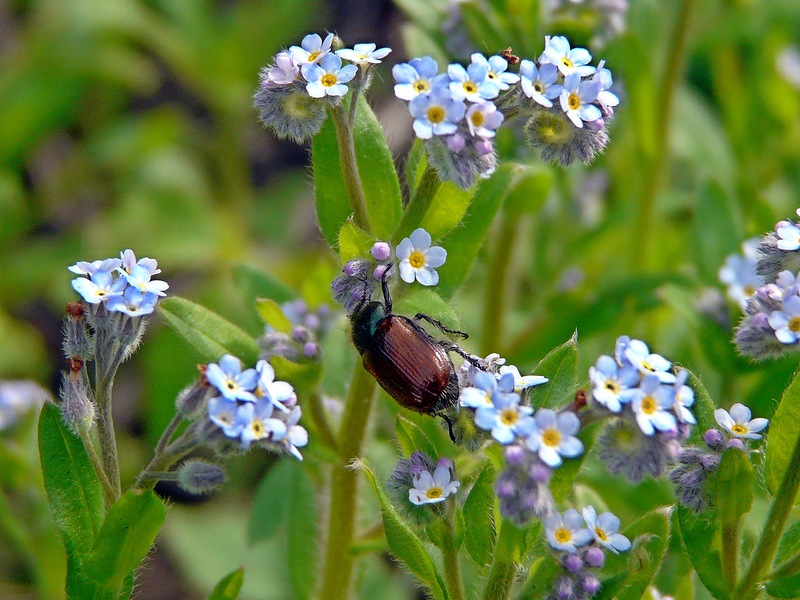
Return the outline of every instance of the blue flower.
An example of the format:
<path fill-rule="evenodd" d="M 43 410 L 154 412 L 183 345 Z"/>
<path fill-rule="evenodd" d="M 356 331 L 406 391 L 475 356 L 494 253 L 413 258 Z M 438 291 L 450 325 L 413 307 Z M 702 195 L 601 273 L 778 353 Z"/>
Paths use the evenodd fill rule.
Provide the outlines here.
<path fill-rule="evenodd" d="M 485 56 L 479 53 L 473 53 L 471 56 L 471 62 L 486 67 L 487 71 L 487 78 L 497 86 L 502 91 L 508 90 L 511 84 L 517 83 L 520 79 L 519 75 L 507 72 L 509 61 L 498 55 L 491 56 L 488 60 Z"/>
<path fill-rule="evenodd" d="M 675 400 L 675 388 L 663 385 L 656 374 L 651 374 L 644 377 L 637 392 L 632 401 L 632 408 L 641 431 L 648 436 L 652 436 L 656 430 L 663 431 L 675 431 L 677 425 L 675 416 L 668 411 L 673 407 Z"/>
<path fill-rule="evenodd" d="M 589 377 L 593 387 L 592 392 L 592 398 L 597 402 L 615 413 L 620 413 L 622 403 L 630 403 L 636 393 L 635 388 L 639 380 L 639 373 L 630 363 L 620 367 L 612 357 L 604 355 L 597 359 L 595 366 L 589 368 Z"/>
<path fill-rule="evenodd" d="M 127 281 L 123 278 L 114 278 L 111 272 L 103 270 L 95 270 L 88 279 L 84 277 L 73 279 L 72 284 L 73 288 L 82 296 L 87 303 L 94 304 L 99 304 L 105 302 L 108 298 L 116 296 L 121 296 L 127 286 Z"/>
<path fill-rule="evenodd" d="M 442 85 L 449 80 L 445 74 L 438 75 L 438 63 L 428 55 L 420 58 L 415 58 L 407 63 L 398 64 L 393 67 L 392 73 L 396 83 L 394 91 L 397 98 L 408 101 L 412 100 L 421 94 L 428 94 L 435 85 Z"/>
<path fill-rule="evenodd" d="M 473 377 L 474 386 L 465 387 L 461 389 L 459 399 L 460 406 L 474 409 L 478 409 L 484 407 L 492 407 L 493 403 L 492 398 L 498 386 L 498 381 L 493 375 L 484 371 L 477 371 Z"/>
<path fill-rule="evenodd" d="M 511 375 L 513 382 L 513 387 L 510 391 L 521 393 L 528 388 L 546 383 L 550 380 L 546 377 L 535 375 L 522 376 L 518 368 L 513 365 L 504 365 L 499 368 L 497 376 L 500 380 L 507 375 Z"/>
<path fill-rule="evenodd" d="M 415 279 L 423 285 L 428 286 L 436 285 L 439 280 L 439 275 L 435 269 L 443 265 L 446 261 L 447 253 L 445 249 L 439 246 L 431 246 L 431 236 L 424 228 L 417 228 L 408 238 L 404 238 L 396 248 L 396 256 L 400 260 L 399 267 L 401 279 L 407 283 L 413 283 Z"/>
<path fill-rule="evenodd" d="M 121 265 L 118 270 L 124 274 L 132 274 L 134 267 L 140 267 L 146 269 L 151 276 L 162 272 L 158 267 L 156 260 L 147 257 L 137 260 L 134 252 L 130 249 L 127 249 L 121 253 Z"/>
<path fill-rule="evenodd" d="M 322 98 L 326 96 L 340 97 L 347 93 L 348 87 L 344 84 L 352 80 L 359 68 L 354 65 L 347 65 L 343 67 L 341 58 L 335 54 L 328 54 L 321 60 L 319 64 L 313 63 L 302 65 L 301 72 L 307 82 L 306 89 L 311 98 Z"/>
<path fill-rule="evenodd" d="M 295 63 L 288 51 L 281 51 L 275 57 L 275 65 L 269 68 L 266 73 L 265 82 L 277 85 L 285 85 L 290 84 L 297 80 L 300 70 L 299 66 Z"/>
<path fill-rule="evenodd" d="M 751 419 L 751 412 L 749 408 L 741 403 L 737 403 L 732 406 L 729 413 L 723 409 L 718 409 L 714 411 L 715 421 L 731 435 L 738 438 L 758 440 L 762 437 L 758 432 L 762 431 L 769 423 L 768 419 L 762 418 Z"/>
<path fill-rule="evenodd" d="M 577 553 L 577 547 L 582 546 L 590 542 L 593 538 L 593 533 L 583 526 L 583 521 L 580 514 L 574 509 L 569 509 L 562 514 L 557 513 L 544 519 L 543 523 L 546 529 L 546 535 L 549 545 L 558 550 L 564 551 L 572 554 Z"/>
<path fill-rule="evenodd" d="M 451 495 L 456 493 L 460 486 L 460 482 L 454 479 L 451 471 L 453 463 L 448 459 L 441 459 L 438 464 L 433 474 L 423 469 L 416 471 L 413 475 L 413 486 L 409 491 L 409 499 L 411 503 L 418 506 L 443 502 Z"/>
<path fill-rule="evenodd" d="M 220 359 L 219 363 L 209 363 L 206 370 L 206 379 L 220 391 L 227 400 L 241 400 L 253 402 L 257 399 L 252 392 L 256 389 L 258 381 L 258 374 L 255 369 L 247 369 L 243 371 L 240 359 L 232 355 L 227 354 Z"/>
<path fill-rule="evenodd" d="M 782 300 L 781 310 L 775 310 L 770 313 L 768 319 L 768 323 L 775 331 L 775 336 L 782 344 L 796 344 L 800 338 L 800 297 L 793 295 Z"/>
<path fill-rule="evenodd" d="M 324 41 L 318 34 L 310 34 L 305 36 L 302 41 L 300 47 L 296 46 L 291 46 L 289 51 L 294 64 L 299 66 L 320 61 L 326 56 L 330 54 L 331 46 L 335 35 L 329 32 Z"/>
<path fill-rule="evenodd" d="M 304 427 L 298 425 L 302 413 L 299 406 L 295 406 L 290 412 L 285 422 L 286 430 L 285 436 L 280 440 L 280 444 L 297 459 L 302 461 L 303 457 L 297 448 L 306 446 L 308 442 L 308 434 Z"/>
<path fill-rule="evenodd" d="M 137 264 L 132 267 L 130 273 L 123 272 L 124 277 L 130 286 L 134 287 L 144 294 L 154 294 L 158 296 L 166 296 L 165 290 L 169 288 L 169 284 L 161 280 L 151 280 L 151 272 L 147 267 Z"/>
<path fill-rule="evenodd" d="M 676 414 L 678 421 L 692 424 L 696 424 L 696 419 L 688 407 L 693 405 L 694 401 L 694 391 L 685 384 L 690 371 L 683 369 L 678 372 L 674 386 L 674 397 L 673 408 Z"/>
<path fill-rule="evenodd" d="M 237 408 L 237 421 L 243 424 L 240 435 L 241 445 L 244 450 L 248 450 L 252 442 L 261 440 L 277 442 L 281 441 L 287 432 L 287 425 L 282 421 L 273 417 L 273 403 L 263 396 L 254 402 L 246 402 Z"/>
<path fill-rule="evenodd" d="M 551 107 L 553 104 L 552 100 L 561 94 L 562 86 L 555 83 L 558 77 L 558 70 L 554 65 L 548 64 L 543 64 L 537 69 L 536 65 L 530 60 L 523 60 L 520 64 L 520 73 L 521 79 L 520 84 L 524 94 L 539 104 L 546 107 Z"/>
<path fill-rule="evenodd" d="M 471 135 L 486 138 L 490 138 L 495 136 L 495 130 L 500 126 L 504 119 L 503 115 L 492 102 L 480 102 L 471 105 L 466 113 L 466 120 Z"/>
<path fill-rule="evenodd" d="M 577 456 L 583 452 L 583 444 L 575 435 L 580 427 L 580 421 L 575 413 L 568 411 L 558 414 L 553 410 L 542 408 L 537 411 L 534 417 L 535 425 L 525 441 L 530 450 L 538 453 L 540 459 L 551 468 L 559 467 L 562 463 L 562 456 L 570 458 Z"/>
<path fill-rule="evenodd" d="M 518 436 L 523 437 L 529 434 L 535 425 L 531 415 L 533 411 L 529 406 L 519 406 L 520 398 L 518 393 L 501 391 L 499 386 L 492 391 L 492 406 L 478 406 L 475 416 L 475 425 L 484 430 L 490 430 L 493 438 L 500 443 L 505 445 L 514 441 Z M 513 379 L 507 375 L 507 384 L 504 384 L 505 389 L 513 388 Z"/>
<path fill-rule="evenodd" d="M 295 404 L 297 399 L 293 388 L 289 383 L 282 381 L 275 381 L 275 375 L 274 368 L 265 360 L 259 360 L 256 366 L 256 370 L 258 377 L 256 396 L 265 398 L 275 407 L 284 412 L 289 412 L 291 406 Z"/>
<path fill-rule="evenodd" d="M 83 261 L 79 261 L 74 265 L 68 267 L 68 270 L 76 274 L 90 276 L 99 270 L 113 272 L 117 270 L 121 265 L 121 259 L 109 258 L 102 260 L 96 260 L 91 262 Z"/>
<path fill-rule="evenodd" d="M 582 511 L 582 515 L 589 530 L 597 543 L 617 554 L 621 551 L 625 551 L 631 548 L 631 543 L 629 539 L 621 534 L 617 533 L 620 526 L 620 520 L 613 513 L 607 512 L 598 516 L 593 506 L 587 506 Z"/>
<path fill-rule="evenodd" d="M 144 293 L 134 286 L 128 286 L 122 296 L 110 296 L 106 302 L 107 309 L 112 312 L 121 312 L 132 317 L 138 317 L 150 314 L 154 311 L 158 298 L 157 294 L 150 292 Z"/>
<path fill-rule="evenodd" d="M 565 77 L 560 96 L 560 103 L 563 111 L 576 127 L 583 128 L 583 121 L 592 122 L 601 118 L 602 114 L 597 106 L 591 103 L 596 99 L 600 89 L 600 84 L 595 81 L 581 81 L 581 77 L 575 72 Z"/>
<path fill-rule="evenodd" d="M 613 80 L 611 72 L 604 67 L 605 62 L 601 60 L 593 77 L 592 80 L 598 83 L 600 90 L 597 96 L 597 100 L 605 112 L 609 114 L 613 112 L 611 109 L 619 104 L 619 98 L 609 90 L 613 84 Z"/>
<path fill-rule="evenodd" d="M 748 299 L 759 288 L 764 284 L 763 278 L 756 273 L 756 268 L 760 238 L 752 238 L 742 243 L 742 255 L 732 254 L 726 257 L 725 264 L 718 270 L 718 279 L 727 286 L 727 294 L 729 298 L 737 303 L 744 311 Z"/>
<path fill-rule="evenodd" d="M 341 49 L 336 51 L 337 55 L 346 60 L 359 64 L 379 64 L 383 58 L 387 56 L 392 50 L 387 47 L 376 49 L 376 44 L 372 43 L 362 43 L 360 44 L 355 44 L 353 49 Z"/>
<path fill-rule="evenodd" d="M 415 119 L 413 125 L 417 137 L 428 140 L 435 135 L 449 135 L 457 132 L 457 123 L 463 118 L 466 111 L 466 105 L 460 100 L 453 99 L 448 88 L 435 86 L 428 95 L 418 95 L 410 102 L 409 109 L 411 114 Z"/>
<path fill-rule="evenodd" d="M 778 237 L 780 238 L 777 242 L 777 246 L 780 250 L 789 251 L 797 250 L 800 246 L 800 229 L 795 225 L 790 223 L 777 228 L 776 232 Z"/>
<path fill-rule="evenodd" d="M 467 100 L 471 102 L 478 102 L 495 98 L 499 95 L 499 87 L 488 76 L 487 66 L 472 62 L 465 70 L 462 65 L 454 63 L 448 66 L 447 71 L 450 81 L 449 88 L 453 98 L 457 100 Z"/>
<path fill-rule="evenodd" d="M 225 436 L 232 438 L 239 438 L 243 429 L 246 424 L 245 420 L 239 419 L 238 412 L 239 405 L 236 401 L 225 398 L 220 395 L 209 400 L 207 408 L 209 419 L 214 423 L 221 428 Z"/>
<path fill-rule="evenodd" d="M 676 377 L 669 370 L 672 364 L 659 354 L 650 353 L 648 346 L 644 342 L 635 339 L 631 340 L 628 336 L 621 336 L 617 341 L 616 357 L 620 364 L 630 363 L 643 375 L 653 374 L 657 376 L 662 383 L 673 383 Z"/>
<path fill-rule="evenodd" d="M 594 67 L 588 65 L 592 58 L 590 53 L 585 48 L 579 48 L 571 49 L 569 41 L 564 36 L 545 36 L 545 48 L 543 53 L 539 59 L 539 63 L 550 63 L 556 66 L 565 77 L 574 74 L 580 77 L 592 75 L 595 71 Z"/>

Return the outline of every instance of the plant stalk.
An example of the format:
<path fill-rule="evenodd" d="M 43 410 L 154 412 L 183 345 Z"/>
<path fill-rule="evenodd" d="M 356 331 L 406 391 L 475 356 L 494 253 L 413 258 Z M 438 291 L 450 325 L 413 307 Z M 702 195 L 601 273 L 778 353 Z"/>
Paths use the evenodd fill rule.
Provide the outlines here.
<path fill-rule="evenodd" d="M 366 204 L 366 200 L 358 168 L 353 133 L 345 107 L 341 103 L 331 108 L 331 114 L 336 129 L 341 168 L 345 185 L 354 215 L 355 224 L 368 233 L 371 232 Z"/>
<path fill-rule="evenodd" d="M 520 557 L 520 548 L 524 546 L 525 531 L 520 529 L 504 519 L 500 527 L 500 531 L 493 555 L 489 576 L 483 596 L 484 600 L 506 600 L 510 595 L 517 572 L 517 563 Z"/>
<path fill-rule="evenodd" d="M 413 194 L 403 212 L 401 219 L 394 232 L 392 241 L 396 244 L 404 237 L 410 234 L 411 230 L 419 225 L 430 207 L 432 201 L 442 184 L 437 172 L 430 164 L 427 163 Z"/>
<path fill-rule="evenodd" d="M 111 503 L 115 502 L 121 495 L 121 489 L 118 456 L 112 413 L 112 386 L 116 368 L 107 373 L 100 374 L 99 369 L 96 384 L 97 428 L 102 464 L 110 487 Z"/>
<path fill-rule="evenodd" d="M 464 600 L 465 596 L 458 549 L 455 538 L 454 523 L 455 513 L 455 505 L 453 501 L 448 501 L 449 506 L 447 510 L 447 515 L 445 519 L 446 528 L 446 532 L 443 538 L 442 554 L 445 580 L 449 595 L 451 600 Z"/>
<path fill-rule="evenodd" d="M 519 218 L 513 218 L 503 209 L 500 218 L 500 227 L 491 267 L 488 272 L 488 279 L 486 288 L 486 296 L 483 311 L 482 356 L 498 351 L 500 342 L 503 338 L 506 290 L 512 257 L 519 231 Z"/>

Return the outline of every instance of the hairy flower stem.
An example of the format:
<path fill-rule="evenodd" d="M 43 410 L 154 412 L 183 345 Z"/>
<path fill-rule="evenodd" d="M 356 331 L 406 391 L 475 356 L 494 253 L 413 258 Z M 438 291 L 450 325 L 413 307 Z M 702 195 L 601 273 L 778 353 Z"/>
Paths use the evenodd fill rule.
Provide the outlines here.
<path fill-rule="evenodd" d="M 395 245 L 411 233 L 412 229 L 417 228 L 428 210 L 442 183 L 435 168 L 428 163 L 416 186 L 414 192 L 403 212 L 401 219 L 394 232 L 392 241 Z"/>
<path fill-rule="evenodd" d="M 357 164 L 353 131 L 349 122 L 349 117 L 341 103 L 331 108 L 331 114 L 336 129 L 341 168 L 345 185 L 354 214 L 355 224 L 366 232 L 371 232 L 366 205 L 366 200 Z"/>
<path fill-rule="evenodd" d="M 338 437 L 339 464 L 333 466 L 330 485 L 330 495 L 323 577 L 319 597 L 323 600 L 347 600 L 350 596 L 354 557 L 350 550 L 355 537 L 357 486 L 359 474 L 348 466 L 360 454 L 376 386 L 375 380 L 361 366 L 357 365 L 351 382 Z"/>
<path fill-rule="evenodd" d="M 504 320 L 504 300 L 507 296 L 506 292 L 508 276 L 512 261 L 512 257 L 519 231 L 519 218 L 513 218 L 503 210 L 500 216 L 500 227 L 491 267 L 488 272 L 488 280 L 486 286 L 486 297 L 483 309 L 483 324 L 481 356 L 486 356 L 491 352 L 500 351 L 499 346 L 503 338 Z"/>
<path fill-rule="evenodd" d="M 97 453 L 93 439 L 89 431 L 81 427 L 79 430 L 79 434 L 89 457 L 102 488 L 105 502 L 107 507 L 110 507 L 116 500 L 115 490 L 110 481 L 106 473 L 103 463 Z"/>
<path fill-rule="evenodd" d="M 736 524 L 731 526 L 723 525 L 721 529 L 721 547 L 722 545 L 721 559 L 723 575 L 730 589 L 735 587 L 738 576 L 738 568 L 740 544 L 740 536 L 741 522 L 738 520 Z"/>
<path fill-rule="evenodd" d="M 736 600 L 750 600 L 757 597 L 759 593 L 759 585 L 763 581 L 765 573 L 772 563 L 788 519 L 794 506 L 795 499 L 800 488 L 800 438 L 798 438 L 787 466 L 785 477 L 780 486 L 771 505 L 767 519 L 749 565 L 733 597 Z"/>
<path fill-rule="evenodd" d="M 496 543 L 488 580 L 483 595 L 484 600 L 505 600 L 509 598 L 517 571 L 517 564 L 521 557 L 521 550 L 524 546 L 526 532 L 518 528 L 507 520 L 503 520 L 498 539 Z"/>
<path fill-rule="evenodd" d="M 321 441 L 331 449 L 335 451 L 338 446 L 336 439 L 331 428 L 325 408 L 323 404 L 319 389 L 317 389 L 309 395 L 306 405 L 309 409 L 309 415 L 314 424 Z"/>
<path fill-rule="evenodd" d="M 186 432 L 171 445 L 170 441 L 184 419 L 183 415 L 179 411 L 174 416 L 163 432 L 155 448 L 153 457 L 150 462 L 138 476 L 135 487 L 139 489 L 152 489 L 158 481 L 165 477 L 154 477 L 154 474 L 165 472 L 173 465 L 200 444 L 193 433 Z"/>
<path fill-rule="evenodd" d="M 458 549 L 455 538 L 454 524 L 455 516 L 455 503 L 452 501 L 448 501 L 447 515 L 445 519 L 446 531 L 442 541 L 443 543 L 441 548 L 446 586 L 451 600 L 464 600 L 465 596 L 461 571 Z"/>
<path fill-rule="evenodd" d="M 116 368 L 109 372 L 101 374 L 99 368 L 95 390 L 97 411 L 97 427 L 102 463 L 110 488 L 111 503 L 115 502 L 121 494 L 121 489 L 118 456 L 112 413 L 112 389 Z"/>

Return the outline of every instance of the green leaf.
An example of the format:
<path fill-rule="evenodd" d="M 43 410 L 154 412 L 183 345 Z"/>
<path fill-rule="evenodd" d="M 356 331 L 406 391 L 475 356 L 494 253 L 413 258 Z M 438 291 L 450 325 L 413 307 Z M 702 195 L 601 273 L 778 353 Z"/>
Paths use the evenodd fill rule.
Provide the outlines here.
<path fill-rule="evenodd" d="M 744 227 L 739 209 L 739 204 L 729 197 L 720 184 L 715 181 L 709 181 L 700 187 L 699 193 L 694 194 L 694 241 L 692 254 L 697 268 L 706 282 L 716 284 L 718 266 L 723 264 L 727 255 L 740 251 L 740 242 L 744 237 Z"/>
<path fill-rule="evenodd" d="M 244 568 L 240 567 L 226 575 L 217 583 L 208 597 L 208 600 L 236 600 L 239 596 L 244 580 Z"/>
<path fill-rule="evenodd" d="M 246 364 L 255 364 L 259 355 L 259 348 L 255 340 L 242 329 L 205 307 L 180 297 L 174 296 L 163 300 L 159 304 L 159 310 L 167 323 L 196 349 L 202 360 L 210 362 L 219 360 L 224 354 L 231 354 L 238 357 Z"/>
<path fill-rule="evenodd" d="M 504 205 L 506 210 L 512 212 L 514 216 L 525 212 L 532 214 L 538 212 L 548 197 L 555 180 L 552 169 L 543 165 L 536 165 L 525 168 L 516 178 L 510 189 Z"/>
<path fill-rule="evenodd" d="M 38 429 L 38 444 L 44 483 L 54 520 L 62 536 L 68 555 L 80 562 L 91 552 L 104 518 L 104 500 L 101 486 L 81 440 L 69 430 L 63 422 L 58 407 L 45 403 L 40 414 Z"/>
<path fill-rule="evenodd" d="M 248 543 L 254 544 L 272 537 L 284 522 L 288 513 L 288 508 L 290 497 L 292 476 L 296 466 L 292 461 L 282 460 L 274 464 L 260 482 L 252 503 L 248 528 Z"/>
<path fill-rule="evenodd" d="M 581 440 L 584 446 L 584 450 L 579 456 L 572 458 L 566 458 L 561 466 L 555 470 L 549 483 L 549 487 L 556 502 L 563 502 L 574 489 L 575 480 L 582 466 L 592 447 L 597 435 L 601 428 L 601 423 L 593 423 L 579 432 L 577 437 Z"/>
<path fill-rule="evenodd" d="M 374 242 L 374 238 L 356 226 L 352 220 L 348 219 L 342 226 L 338 235 L 338 242 L 340 259 L 343 264 L 352 259 L 367 257 Z"/>
<path fill-rule="evenodd" d="M 336 248 L 340 229 L 353 212 L 350 205 L 340 165 L 338 143 L 335 126 L 332 119 L 328 116 L 321 130 L 312 140 L 312 165 L 317 216 L 322 234 L 331 248 Z"/>
<path fill-rule="evenodd" d="M 437 289 L 444 299 L 449 299 L 464 282 L 479 251 L 496 214 L 506 197 L 513 178 L 525 171 L 524 167 L 507 163 L 500 166 L 491 177 L 480 182 L 466 214 L 457 228 L 453 229 L 440 243 L 448 252 L 447 261 L 438 269 L 440 280 Z"/>
<path fill-rule="evenodd" d="M 316 494 L 313 484 L 300 464 L 294 461 L 292 474 L 288 521 L 288 538 L 287 542 L 289 578 L 295 597 L 299 600 L 313 597 L 317 578 L 315 569 L 309 569 L 309 565 L 318 564 L 319 539 Z"/>
<path fill-rule="evenodd" d="M 793 576 L 769 581 L 766 585 L 766 590 L 770 597 L 793 600 L 797 599 L 798 590 L 800 590 L 800 575 L 795 575 Z"/>
<path fill-rule="evenodd" d="M 713 510 L 698 514 L 679 503 L 676 508 L 682 543 L 685 550 L 701 582 L 716 599 L 727 600 L 730 596 L 722 570 L 719 529 Z"/>
<path fill-rule="evenodd" d="M 434 461 L 438 458 L 438 453 L 434 445 L 428 437 L 417 425 L 398 413 L 395 420 L 396 424 L 396 433 L 398 441 L 405 456 L 408 457 L 415 451 L 419 451 L 423 452 Z"/>
<path fill-rule="evenodd" d="M 735 448 L 729 448 L 723 454 L 717 472 L 715 491 L 715 496 L 717 511 L 717 517 L 722 527 L 732 527 L 737 525 L 741 517 L 749 512 L 753 503 L 753 492 L 755 484 L 755 474 L 751 462 L 745 453 Z"/>
<path fill-rule="evenodd" d="M 104 590 L 114 593 L 121 591 L 126 580 L 140 564 L 151 548 L 166 516 L 167 509 L 163 502 L 151 491 L 130 490 L 121 496 L 111 507 L 100 531 L 94 548 L 84 564 L 87 575 L 100 584 Z"/>
<path fill-rule="evenodd" d="M 288 333 L 292 333 L 292 323 L 285 315 L 280 305 L 273 300 L 261 298 L 256 301 L 256 306 L 259 314 L 265 323 L 279 332 Z"/>
<path fill-rule="evenodd" d="M 258 298 L 268 298 L 279 303 L 289 301 L 296 297 L 296 293 L 291 288 L 268 273 L 256 267 L 245 264 L 239 264 L 233 271 L 234 283 L 248 301 L 254 301 Z"/>
<path fill-rule="evenodd" d="M 544 408 L 559 409 L 573 401 L 578 381 L 577 373 L 578 357 L 577 332 L 569 340 L 560 346 L 553 349 L 541 360 L 534 370 L 534 374 L 550 378 L 547 383 L 532 387 L 530 394 L 530 405 L 536 408 Z"/>
<path fill-rule="evenodd" d="M 768 490 L 774 496 L 785 478 L 792 455 L 792 451 L 800 442 L 800 429 L 797 425 L 800 421 L 800 377 L 797 373 L 784 393 L 770 424 L 766 443 L 765 480 Z"/>
<path fill-rule="evenodd" d="M 624 577 L 617 577 L 604 582 L 596 599 L 639 600 L 660 568 L 669 544 L 670 529 L 667 509 L 658 509 L 643 516 L 621 533 L 633 542 L 632 549 L 619 555 L 607 554 L 606 572 L 625 574 Z"/>
<path fill-rule="evenodd" d="M 461 15 L 467 28 L 471 35 L 472 40 L 477 41 L 480 45 L 488 48 L 497 50 L 507 45 L 507 36 L 499 24 L 495 22 L 494 14 L 475 3 L 463 2 L 458 4 Z"/>
<path fill-rule="evenodd" d="M 787 527 L 782 536 L 775 558 L 774 563 L 778 565 L 792 558 L 796 555 L 800 554 L 800 521 L 798 521 Z"/>
<path fill-rule="evenodd" d="M 359 460 L 357 466 L 362 470 L 377 496 L 382 510 L 385 535 L 391 551 L 399 560 L 403 561 L 408 568 L 430 592 L 435 599 L 443 599 L 447 597 L 446 588 L 435 564 L 420 538 L 411 526 L 407 523 L 390 502 L 382 486 L 377 480 L 373 471 L 365 460 Z"/>
<path fill-rule="evenodd" d="M 707 390 L 698 377 L 690 371 L 687 381 L 687 385 L 694 391 L 694 396 L 695 400 L 691 407 L 697 423 L 692 429 L 688 442 L 692 444 L 703 445 L 702 436 L 707 430 L 718 426 L 714 417 L 714 411 L 716 407 Z"/>
<path fill-rule="evenodd" d="M 437 319 L 448 328 L 458 330 L 460 326 L 459 319 L 451 304 L 448 303 L 432 289 L 418 285 L 411 287 L 400 299 L 396 301 L 394 311 L 400 314 L 412 316 L 418 313 L 423 313 Z"/>
<path fill-rule="evenodd" d="M 427 230 L 434 240 L 440 239 L 460 223 L 473 197 L 473 189 L 465 190 L 451 182 L 443 182 L 436 192 L 426 212 L 418 226 Z M 405 235 L 411 234 L 409 230 Z"/>
<path fill-rule="evenodd" d="M 488 461 L 482 469 L 471 490 L 464 504 L 463 511 L 465 523 L 469 523 L 465 533 L 464 545 L 470 558 L 481 568 L 486 568 L 490 564 L 492 553 L 496 540 L 496 532 L 494 524 L 494 503 L 495 499 L 494 486 L 494 480 L 495 470 Z"/>
<path fill-rule="evenodd" d="M 556 579 L 562 572 L 563 568 L 560 562 L 553 553 L 547 552 L 545 556 L 536 560 L 530 568 L 526 582 L 519 596 L 521 598 L 541 598 L 545 597 L 547 593 L 553 589 L 553 585 Z"/>

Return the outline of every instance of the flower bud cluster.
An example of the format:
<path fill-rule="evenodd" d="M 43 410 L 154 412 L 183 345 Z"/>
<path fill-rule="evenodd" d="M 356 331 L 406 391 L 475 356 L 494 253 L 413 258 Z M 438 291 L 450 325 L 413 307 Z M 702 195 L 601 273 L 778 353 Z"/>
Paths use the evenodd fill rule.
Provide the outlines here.
<path fill-rule="evenodd" d="M 679 451 L 681 441 L 687 438 L 696 420 L 689 407 L 694 403 L 694 391 L 685 384 L 689 374 L 685 369 L 674 373 L 672 363 L 660 355 L 651 352 L 644 342 L 623 335 L 617 339 L 614 357 L 602 355 L 588 372 L 592 387 L 591 396 L 593 410 L 606 417 L 612 416 L 619 417 L 608 426 L 599 439 L 599 455 L 613 474 L 623 473 L 631 481 L 639 481 L 647 474 L 657 477 L 666 471 L 667 464 Z"/>
<path fill-rule="evenodd" d="M 775 229 L 761 239 L 755 263 L 755 271 L 765 284 L 759 286 L 745 301 L 745 316 L 737 327 L 735 340 L 737 347 L 741 353 L 756 359 L 775 358 L 787 352 L 800 350 L 800 253 L 800 222 L 782 221 L 776 224 Z"/>
<path fill-rule="evenodd" d="M 288 452 L 301 461 L 302 457 L 298 449 L 308 443 L 308 432 L 298 424 L 302 413 L 292 386 L 286 382 L 276 381 L 274 369 L 266 360 L 259 360 L 255 368 L 242 369 L 241 359 L 231 355 L 225 355 L 216 363 L 209 363 L 204 374 L 208 382 L 215 390 L 215 395 L 207 401 L 207 417 L 213 425 L 211 438 L 216 441 L 237 440 L 242 450 L 248 450 L 253 443 L 277 452 Z"/>
<path fill-rule="evenodd" d="M 319 306 L 316 310 L 311 310 L 301 298 L 281 304 L 281 309 L 292 325 L 291 333 L 280 332 L 267 324 L 264 335 L 259 338 L 259 344 L 263 351 L 261 358 L 268 360 L 275 356 L 281 356 L 295 362 L 299 360 L 318 360 L 320 352 L 319 342 L 326 332 L 330 324 L 331 318 L 331 311 L 329 306 L 324 304 Z"/>
<path fill-rule="evenodd" d="M 324 40 L 317 34 L 306 35 L 299 46 L 292 46 L 287 50 L 280 51 L 260 73 L 260 87 L 254 97 L 254 105 L 262 122 L 280 138 L 289 138 L 299 143 L 312 137 L 321 129 L 326 117 L 326 106 L 331 102 L 337 103 L 349 90 L 348 84 L 366 85 L 367 77 L 358 78 L 359 68 L 365 74 L 370 66 L 379 63 L 391 50 L 387 48 L 376 49 L 376 44 L 356 44 L 353 49 L 342 48 L 334 51 L 334 44 L 339 40 L 330 32 Z M 351 63 L 343 65 L 343 59 Z"/>
<path fill-rule="evenodd" d="M 545 532 L 549 546 L 559 554 L 562 571 L 555 581 L 552 589 L 546 597 L 549 600 L 564 600 L 569 599 L 582 600 L 594 597 L 600 588 L 600 581 L 592 570 L 601 568 L 605 560 L 605 551 L 616 553 L 630 549 L 632 544 L 628 538 L 619 533 L 620 521 L 613 513 L 608 512 L 598 515 L 593 506 L 585 506 L 580 514 L 576 509 L 569 509 L 563 513 L 556 513 L 544 519 Z"/>

